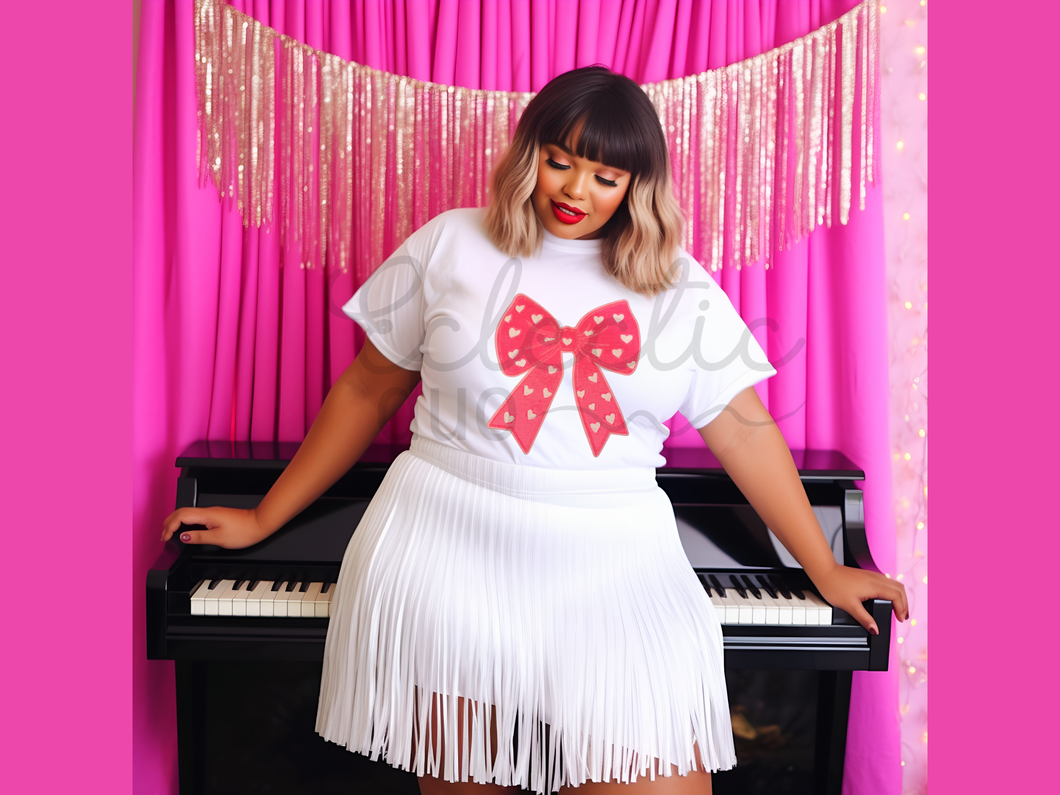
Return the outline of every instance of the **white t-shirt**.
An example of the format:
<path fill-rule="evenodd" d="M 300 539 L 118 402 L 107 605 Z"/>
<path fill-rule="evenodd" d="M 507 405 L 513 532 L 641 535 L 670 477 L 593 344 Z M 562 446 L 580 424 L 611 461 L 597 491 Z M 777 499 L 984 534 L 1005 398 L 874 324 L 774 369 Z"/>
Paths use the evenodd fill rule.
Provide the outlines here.
<path fill-rule="evenodd" d="M 423 391 L 416 403 L 411 432 L 473 454 L 508 463 L 550 468 L 601 469 L 663 466 L 662 445 L 670 431 L 662 424 L 679 410 L 696 429 L 707 425 L 741 391 L 776 372 L 720 287 L 684 249 L 678 249 L 682 277 L 674 287 L 651 298 L 628 289 L 603 270 L 599 240 L 564 240 L 546 231 L 540 254 L 520 260 L 503 254 L 484 234 L 484 209 L 456 209 L 442 213 L 417 230 L 375 272 L 343 307 L 387 358 L 405 369 L 421 371 Z"/>

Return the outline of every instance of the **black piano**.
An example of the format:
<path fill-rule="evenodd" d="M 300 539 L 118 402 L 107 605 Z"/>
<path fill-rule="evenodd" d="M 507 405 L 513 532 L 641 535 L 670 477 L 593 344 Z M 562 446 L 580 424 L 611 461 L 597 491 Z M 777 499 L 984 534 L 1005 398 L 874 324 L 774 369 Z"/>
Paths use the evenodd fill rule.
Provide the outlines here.
<path fill-rule="evenodd" d="M 176 534 L 147 573 L 147 658 L 176 660 L 180 790 L 183 795 L 219 792 L 419 792 L 414 777 L 324 742 L 312 731 L 327 624 L 327 594 L 334 584 L 348 540 L 391 462 L 405 447 L 373 445 L 356 465 L 308 509 L 263 542 L 243 551 L 181 544 Z M 706 448 L 668 450 L 668 465 L 658 470 L 657 480 L 673 502 L 684 549 L 722 619 L 729 697 L 739 761 L 735 771 L 714 775 L 714 792 L 840 793 L 852 672 L 887 670 L 892 603 L 880 600 L 865 604 L 881 631 L 874 637 L 841 610 L 829 608 Z M 297 450 L 297 443 L 199 441 L 179 456 L 176 506 L 255 507 Z M 861 491 L 854 486 L 865 474 L 839 452 L 793 450 L 796 466 L 822 529 L 839 562 L 877 571 L 866 542 Z"/>

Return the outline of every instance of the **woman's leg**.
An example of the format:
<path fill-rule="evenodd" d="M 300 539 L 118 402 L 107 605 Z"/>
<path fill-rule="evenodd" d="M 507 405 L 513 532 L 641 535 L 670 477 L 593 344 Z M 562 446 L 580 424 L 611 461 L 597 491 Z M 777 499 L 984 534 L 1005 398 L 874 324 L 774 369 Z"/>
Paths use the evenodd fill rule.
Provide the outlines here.
<path fill-rule="evenodd" d="M 695 749 L 697 769 L 684 776 L 678 775 L 676 766 L 672 766 L 672 774 L 669 778 L 656 775 L 654 782 L 647 776 L 638 776 L 636 782 L 627 784 L 613 781 L 605 783 L 587 782 L 576 788 L 564 787 L 559 790 L 559 795 L 712 795 L 712 782 L 711 773 L 705 769 L 702 763 L 697 745 Z"/>
<path fill-rule="evenodd" d="M 422 795 L 497 795 L 501 793 L 516 793 L 520 791 L 518 787 L 505 787 L 495 784 L 480 784 L 469 781 L 448 782 L 441 778 L 430 775 L 418 777 L 419 788 Z M 438 696 L 434 695 L 432 699 L 432 705 L 430 717 L 432 742 L 431 754 L 440 760 L 444 760 L 446 748 L 441 729 L 441 721 Z M 490 706 L 491 745 L 493 761 L 495 761 L 497 748 L 496 715 L 495 707 Z M 464 778 L 464 771 L 459 769 L 463 759 L 464 738 L 462 733 L 458 733 L 456 758 L 457 762 L 457 778 Z M 465 698 L 457 697 L 457 715 L 464 715 Z M 474 724 L 469 722 L 469 736 L 466 741 L 471 743 L 474 733 Z M 471 702 L 467 705 L 469 709 L 478 708 L 478 703 Z M 415 744 L 413 753 L 415 758 Z"/>

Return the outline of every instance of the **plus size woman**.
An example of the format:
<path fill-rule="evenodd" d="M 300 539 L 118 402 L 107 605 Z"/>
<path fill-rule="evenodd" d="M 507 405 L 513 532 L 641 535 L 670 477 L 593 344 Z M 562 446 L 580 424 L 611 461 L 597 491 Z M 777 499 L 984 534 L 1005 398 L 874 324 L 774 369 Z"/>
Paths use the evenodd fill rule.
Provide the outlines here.
<path fill-rule="evenodd" d="M 808 573 L 823 597 L 877 632 L 861 602 L 889 598 L 900 620 L 908 612 L 902 586 L 877 574 L 838 565 L 815 520 L 788 449 L 752 386 L 775 372 L 721 289 L 680 244 L 681 218 L 672 191 L 666 143 L 654 107 L 635 82 L 598 66 L 557 76 L 531 101 L 494 173 L 489 207 L 442 212 L 410 236 L 344 306 L 368 336 L 364 348 L 334 386 L 294 459 L 255 510 L 182 508 L 165 520 L 165 539 L 187 523 L 207 527 L 181 532 L 183 542 L 246 547 L 273 533 L 318 497 L 353 464 L 419 382 L 411 449 L 397 457 L 351 538 L 336 585 L 321 684 L 316 730 L 327 740 L 416 773 L 423 793 L 553 792 L 710 793 L 710 772 L 735 765 L 718 620 L 681 547 L 672 506 L 654 481 L 669 418 L 679 410 L 699 432 L 757 512 Z"/>

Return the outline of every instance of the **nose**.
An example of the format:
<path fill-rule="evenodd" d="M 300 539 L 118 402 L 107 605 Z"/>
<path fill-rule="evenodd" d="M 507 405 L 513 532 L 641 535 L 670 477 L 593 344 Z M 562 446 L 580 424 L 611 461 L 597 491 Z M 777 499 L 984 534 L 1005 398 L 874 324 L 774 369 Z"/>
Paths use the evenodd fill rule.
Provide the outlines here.
<path fill-rule="evenodd" d="M 586 182 L 587 176 L 579 170 L 572 169 L 569 173 L 569 177 L 564 186 L 564 193 L 574 200 L 579 201 L 584 200 L 586 189 Z"/>

